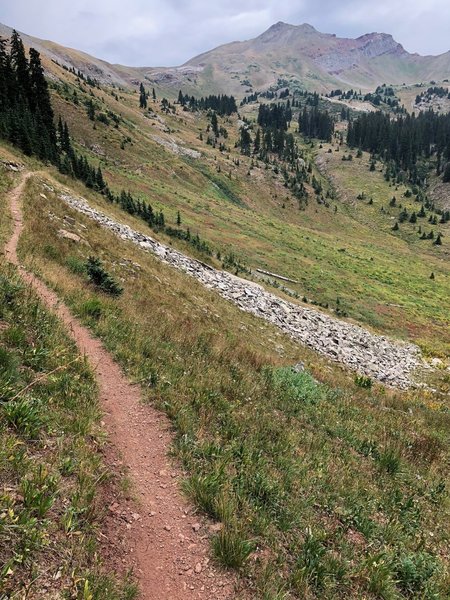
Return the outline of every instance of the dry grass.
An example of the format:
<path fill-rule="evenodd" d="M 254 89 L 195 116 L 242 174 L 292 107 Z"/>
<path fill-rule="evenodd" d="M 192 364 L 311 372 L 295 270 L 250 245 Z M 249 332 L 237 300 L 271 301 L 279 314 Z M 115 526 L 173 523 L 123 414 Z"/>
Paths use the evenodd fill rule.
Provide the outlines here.
<path fill-rule="evenodd" d="M 134 586 L 109 574 L 99 557 L 97 539 L 103 517 L 105 483 L 110 476 L 102 458 L 96 383 L 92 373 L 57 319 L 43 308 L 32 291 L 25 287 L 13 268 L 2 262 L 0 268 L 0 597 L 36 599 L 59 597 L 92 599 L 130 600 L 134 594 Z M 2 169 L 0 175 L 0 243 L 2 247 L 10 229 L 10 223 L 5 196 L 11 180 Z"/>
<path fill-rule="evenodd" d="M 448 482 L 448 410 L 444 396 L 422 392 L 400 394 L 377 387 L 362 390 L 344 370 L 298 346 L 264 322 L 247 315 L 186 276 L 166 266 L 69 209 L 46 190 L 47 199 L 41 198 L 42 186 L 35 180 L 28 186 L 25 203 L 26 228 L 20 248 L 24 261 L 45 278 L 105 343 L 132 379 L 141 382 L 147 398 L 171 417 L 176 434 L 174 450 L 188 471 L 187 490 L 202 509 L 224 524 L 221 534 L 214 540 L 215 555 L 225 564 L 241 567 L 257 598 L 288 598 L 445 598 L 450 583 L 448 570 L 449 504 L 445 486 Z M 124 287 L 123 295 L 114 300 L 95 291 L 77 266 L 90 254 L 95 254 Z M 90 245 L 76 244 L 55 235 L 66 213 L 75 219 L 74 231 L 82 235 Z M 308 373 L 296 375 L 286 366 L 302 359 L 319 384 Z"/>

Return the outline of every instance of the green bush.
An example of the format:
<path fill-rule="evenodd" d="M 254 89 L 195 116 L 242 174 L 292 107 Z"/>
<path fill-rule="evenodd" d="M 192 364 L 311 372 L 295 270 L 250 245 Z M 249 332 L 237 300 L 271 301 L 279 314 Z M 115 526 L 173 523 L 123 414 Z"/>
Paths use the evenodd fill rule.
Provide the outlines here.
<path fill-rule="evenodd" d="M 367 376 L 363 375 L 356 375 L 354 380 L 356 385 L 364 389 L 369 389 L 371 388 L 373 383 L 371 378 Z"/>
<path fill-rule="evenodd" d="M 252 542 L 243 538 L 240 532 L 233 528 L 224 528 L 217 534 L 213 540 L 213 550 L 216 558 L 221 565 L 231 568 L 238 568 L 242 567 L 252 551 L 254 546 Z"/>
<path fill-rule="evenodd" d="M 80 308 L 80 312 L 81 316 L 90 317 L 97 320 L 101 317 L 103 309 L 102 304 L 98 298 L 91 298 L 83 303 Z"/>
<path fill-rule="evenodd" d="M 41 405 L 39 401 L 31 397 L 24 397 L 4 403 L 3 410 L 5 420 L 20 433 L 28 438 L 35 439 L 39 436 L 40 430 L 43 424 L 43 420 L 41 414 Z"/>
<path fill-rule="evenodd" d="M 410 597 L 417 597 L 426 587 L 429 581 L 437 569 L 436 560 L 429 554 L 425 552 L 419 552 L 415 554 L 408 554 L 400 557 L 396 566 L 396 574 L 399 587 Z"/>
<path fill-rule="evenodd" d="M 93 284 L 104 292 L 113 296 L 118 296 L 123 292 L 123 288 L 115 280 L 104 268 L 100 260 L 96 257 L 89 257 L 86 265 L 86 269 L 89 279 Z"/>
<path fill-rule="evenodd" d="M 319 403 L 325 396 L 325 387 L 321 385 L 306 371 L 296 372 L 292 367 L 283 367 L 273 371 L 273 382 L 285 410 L 290 414 L 297 414 L 303 405 L 313 405 Z"/>
<path fill-rule="evenodd" d="M 86 273 L 86 263 L 82 260 L 74 256 L 68 256 L 66 260 L 66 264 L 69 269 L 74 273 L 78 275 L 85 275 Z"/>

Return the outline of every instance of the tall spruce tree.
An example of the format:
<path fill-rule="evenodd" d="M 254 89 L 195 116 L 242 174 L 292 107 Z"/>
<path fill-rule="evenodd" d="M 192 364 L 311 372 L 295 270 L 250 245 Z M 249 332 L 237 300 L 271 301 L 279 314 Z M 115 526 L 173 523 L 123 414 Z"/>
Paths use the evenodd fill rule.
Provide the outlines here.
<path fill-rule="evenodd" d="M 139 102 L 140 108 L 144 109 L 147 108 L 147 96 L 144 85 L 141 82 L 140 85 L 140 95 Z"/>

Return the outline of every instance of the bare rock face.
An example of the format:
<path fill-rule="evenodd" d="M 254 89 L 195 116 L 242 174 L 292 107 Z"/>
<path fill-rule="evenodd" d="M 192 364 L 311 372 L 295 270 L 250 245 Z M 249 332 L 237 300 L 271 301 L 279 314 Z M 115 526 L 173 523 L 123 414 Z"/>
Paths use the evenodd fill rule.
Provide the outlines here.
<path fill-rule="evenodd" d="M 408 54 L 401 45 L 395 41 L 391 35 L 382 33 L 372 33 L 361 36 L 355 40 L 349 39 L 337 39 L 333 45 L 326 51 L 321 54 L 320 50 L 315 58 L 316 63 L 330 73 L 338 74 L 348 69 L 355 67 L 369 60 L 385 55 L 390 55 L 399 57 L 406 56 Z"/>
<path fill-rule="evenodd" d="M 373 33 L 369 34 L 366 34 L 356 39 L 358 46 L 357 50 L 366 57 L 371 58 L 390 53 L 400 56 L 407 53 L 404 49 L 402 45 L 395 41 L 392 35 L 383 33 Z"/>
<path fill-rule="evenodd" d="M 214 290 L 226 299 L 234 303 L 242 310 L 253 314 L 275 325 L 288 335 L 297 341 L 357 372 L 373 378 L 387 385 L 406 389 L 414 385 L 414 372 L 421 367 L 426 367 L 418 347 L 410 343 L 400 343 L 384 336 L 371 333 L 363 328 L 340 320 L 308 307 L 304 307 L 284 300 L 253 283 L 234 276 L 226 272 L 217 270 L 156 241 L 151 237 L 136 231 L 126 225 L 119 223 L 97 210 L 90 207 L 86 200 L 64 193 L 59 197 L 72 208 L 86 215 L 121 238 L 132 242 L 141 248 L 154 254 L 163 262 L 195 278 L 208 288 Z"/>

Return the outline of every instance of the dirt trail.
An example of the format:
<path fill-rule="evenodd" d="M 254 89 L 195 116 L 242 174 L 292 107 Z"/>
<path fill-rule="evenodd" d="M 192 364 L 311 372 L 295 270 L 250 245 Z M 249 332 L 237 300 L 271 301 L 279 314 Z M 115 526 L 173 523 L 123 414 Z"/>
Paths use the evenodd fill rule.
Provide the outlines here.
<path fill-rule="evenodd" d="M 14 223 L 13 235 L 5 247 L 5 253 L 8 260 L 17 266 L 23 279 L 32 286 L 47 306 L 53 310 L 69 329 L 81 352 L 86 355 L 95 372 L 98 381 L 101 406 L 104 412 L 105 429 L 112 444 L 120 455 L 128 473 L 136 499 L 135 512 L 122 522 L 127 553 L 131 555 L 141 592 L 141 600 L 185 600 L 190 599 L 227 600 L 235 597 L 233 577 L 218 571 L 209 564 L 208 524 L 197 516 L 178 490 L 180 471 L 166 455 L 172 439 L 168 418 L 150 406 L 142 404 L 139 387 L 129 383 L 111 356 L 97 339 L 71 315 L 68 309 L 44 283 L 21 266 L 17 254 L 17 245 L 23 226 L 20 198 L 28 179 L 33 174 L 27 172 L 10 194 L 10 205 Z M 120 506 L 114 502 L 110 507 L 111 513 L 123 518 Z M 109 540 L 111 546 L 115 540 Z"/>

